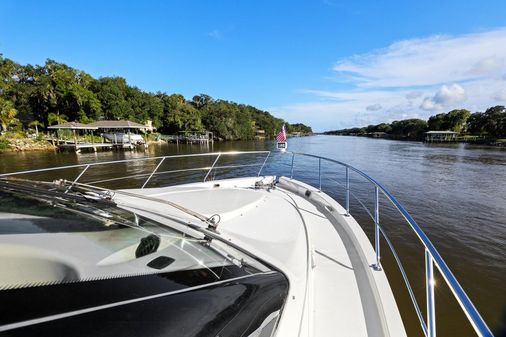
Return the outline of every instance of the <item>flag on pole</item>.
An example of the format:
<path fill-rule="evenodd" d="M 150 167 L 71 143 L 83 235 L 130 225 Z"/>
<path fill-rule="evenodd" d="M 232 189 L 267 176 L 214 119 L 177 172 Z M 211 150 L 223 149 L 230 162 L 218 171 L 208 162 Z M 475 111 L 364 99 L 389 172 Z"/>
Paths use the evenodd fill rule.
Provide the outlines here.
<path fill-rule="evenodd" d="M 279 142 L 285 142 L 286 140 L 286 134 L 285 125 L 283 124 L 281 131 L 277 134 L 276 139 Z"/>

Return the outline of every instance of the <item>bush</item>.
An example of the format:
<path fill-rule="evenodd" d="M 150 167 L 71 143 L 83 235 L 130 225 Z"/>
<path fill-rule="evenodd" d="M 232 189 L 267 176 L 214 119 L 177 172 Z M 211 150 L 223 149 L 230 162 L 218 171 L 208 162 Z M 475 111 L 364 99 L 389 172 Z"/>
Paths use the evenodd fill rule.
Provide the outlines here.
<path fill-rule="evenodd" d="M 3 150 L 9 149 L 10 145 L 9 147 L 10 142 L 6 139 L 4 137 L 0 136 L 0 151 Z"/>

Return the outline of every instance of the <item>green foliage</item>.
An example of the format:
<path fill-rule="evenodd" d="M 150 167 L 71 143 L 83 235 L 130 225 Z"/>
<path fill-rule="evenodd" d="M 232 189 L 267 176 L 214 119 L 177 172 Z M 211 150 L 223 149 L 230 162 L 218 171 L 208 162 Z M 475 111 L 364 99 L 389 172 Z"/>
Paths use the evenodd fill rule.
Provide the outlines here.
<path fill-rule="evenodd" d="M 0 137 L 0 151 L 3 150 L 5 150 L 9 148 L 9 146 L 10 142 L 5 137 L 1 136 Z"/>
<path fill-rule="evenodd" d="M 11 101 L 3 99 L 4 98 L 0 97 L 0 121 L 1 131 L 6 131 L 11 127 L 15 125 L 19 122 L 17 118 L 16 119 L 17 114 L 17 110 L 14 108 L 14 104 Z"/>
<path fill-rule="evenodd" d="M 311 134 L 312 132 L 312 128 L 301 123 L 297 123 L 295 124 L 287 124 L 286 127 L 288 133 L 294 133 L 299 132 L 303 134 Z"/>
<path fill-rule="evenodd" d="M 425 131 L 427 130 L 427 122 L 420 119 L 406 119 L 408 120 L 395 121 L 390 124 L 383 123 L 376 125 L 372 125 L 362 128 L 352 128 L 325 132 L 325 134 L 352 135 L 367 135 L 376 132 L 383 132 L 394 138 L 416 140 L 421 140 Z"/>
<path fill-rule="evenodd" d="M 443 113 L 435 115 L 430 117 L 428 121 L 428 129 L 435 131 L 446 131 L 465 132 L 467 127 L 467 122 L 470 116 L 471 116 L 471 112 L 465 109 L 456 109 L 447 113 Z"/>
<path fill-rule="evenodd" d="M 162 103 L 162 116 L 161 125 L 162 123 L 161 131 L 171 134 L 174 134 L 181 130 L 198 131 L 202 131 L 204 128 L 202 124 L 201 115 L 199 111 L 191 104 L 185 100 L 184 96 L 178 94 L 174 94 L 169 96 L 165 94 L 158 94 L 159 97 Z"/>
<path fill-rule="evenodd" d="M 391 127 L 392 127 L 391 134 L 401 138 L 416 139 L 423 139 L 423 134 L 427 129 L 427 123 L 425 120 L 417 119 L 408 119 L 406 120 L 396 121 L 392 122 Z"/>
<path fill-rule="evenodd" d="M 496 106 L 488 109 L 484 112 L 480 112 L 472 113 L 465 109 L 456 109 L 446 113 L 441 113 L 430 117 L 427 122 L 419 119 L 411 119 L 399 121 L 395 121 L 390 124 L 383 123 L 376 125 L 372 125 L 362 128 L 352 128 L 325 132 L 325 134 L 354 135 L 365 135 L 374 132 L 384 132 L 390 136 L 395 138 L 418 139 L 422 139 L 424 132 L 428 130 L 439 131 L 454 131 L 463 134 L 465 139 L 474 139 L 477 137 L 484 137 L 494 139 L 498 139 L 502 137 L 506 137 L 506 108 L 503 106 Z"/>
<path fill-rule="evenodd" d="M 52 113 L 53 112 L 49 113 L 47 117 L 47 121 L 49 126 L 55 124 L 60 124 L 64 123 L 68 121 L 67 115 Z"/>
<path fill-rule="evenodd" d="M 267 137 L 273 137 L 279 130 L 284 121 L 254 107 L 221 100 L 216 100 L 205 94 L 196 95 L 189 102 L 180 94 L 149 93 L 129 85 L 123 77 L 104 77 L 95 79 L 85 72 L 48 59 L 43 66 L 20 65 L 0 55 L 0 98 L 8 102 L 19 112 L 18 117 L 25 127 L 32 126 L 44 128 L 53 124 L 74 121 L 86 123 L 102 119 L 126 119 L 141 123 L 151 120 L 156 128 L 160 131 L 171 134 L 187 130 L 197 131 L 206 130 L 213 131 L 216 137 L 224 139 L 253 139 L 255 132 L 255 128 L 264 129 Z M 311 128 L 301 124 L 287 125 L 289 132 L 311 132 Z M 42 121 L 43 125 L 31 123 L 34 121 Z"/>
<path fill-rule="evenodd" d="M 495 138 L 506 136 L 506 110 L 504 106 L 497 106 L 487 109 L 484 113 L 480 112 L 473 113 L 470 117 L 467 122 L 467 130 L 472 134 L 479 135 L 483 135 Z"/>

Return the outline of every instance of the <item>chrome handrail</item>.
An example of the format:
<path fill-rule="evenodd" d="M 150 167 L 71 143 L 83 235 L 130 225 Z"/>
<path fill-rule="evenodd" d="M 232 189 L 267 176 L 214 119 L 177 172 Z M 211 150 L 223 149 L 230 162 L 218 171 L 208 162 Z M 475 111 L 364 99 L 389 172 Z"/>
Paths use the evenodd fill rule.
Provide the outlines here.
<path fill-rule="evenodd" d="M 350 193 L 350 178 L 349 171 L 351 170 L 360 175 L 374 185 L 375 189 L 375 207 L 373 220 L 375 224 L 375 246 L 376 262 L 375 269 L 381 269 L 380 258 L 380 243 L 381 235 L 383 235 L 400 269 L 411 299 L 412 300 L 425 336 L 430 337 L 436 337 L 435 295 L 434 290 L 435 282 L 433 268 L 433 264 L 437 267 L 469 321 L 478 336 L 483 337 L 493 337 L 493 334 L 439 253 L 435 247 L 414 219 L 389 191 L 374 179 L 365 173 L 350 165 L 340 161 L 325 157 L 305 153 L 295 152 L 285 152 L 292 154 L 291 161 L 290 178 L 293 178 L 295 156 L 300 156 L 318 159 L 319 189 L 321 192 L 321 181 L 322 177 L 321 162 L 325 161 L 345 167 L 346 171 L 346 215 L 349 215 Z M 418 237 L 425 249 L 426 298 L 427 304 L 427 324 L 423 319 L 422 315 L 401 262 L 393 246 L 380 225 L 379 218 L 379 190 L 401 214 Z M 360 202 L 364 208 L 364 204 Z"/>
<path fill-rule="evenodd" d="M 134 174 L 129 176 L 119 177 L 96 181 L 91 183 L 97 184 L 104 182 L 122 180 L 147 176 L 148 177 L 141 186 L 141 190 L 146 186 L 154 175 L 180 172 L 185 171 L 196 171 L 203 170 L 207 171 L 203 181 L 206 182 L 210 174 L 213 170 L 229 168 L 254 167 L 260 167 L 256 176 L 260 176 L 271 151 L 230 151 L 228 152 L 215 152 L 164 156 L 150 157 L 134 158 L 121 160 L 97 162 L 88 163 L 37 169 L 13 172 L 0 174 L 0 178 L 37 173 L 62 170 L 77 168 L 83 168 L 76 178 L 72 180 L 68 189 L 77 183 L 90 167 L 109 165 L 124 163 L 138 162 L 160 160 L 155 167 L 150 173 L 140 174 Z M 216 157 L 211 167 L 208 166 L 195 168 L 190 168 L 182 170 L 173 170 L 157 172 L 163 162 L 167 159 L 187 158 L 198 157 L 207 157 L 205 156 Z M 265 158 L 262 157 L 262 162 L 257 164 L 229 165 L 217 166 L 216 165 L 222 156 L 249 155 L 252 154 L 260 154 L 265 155 Z"/>

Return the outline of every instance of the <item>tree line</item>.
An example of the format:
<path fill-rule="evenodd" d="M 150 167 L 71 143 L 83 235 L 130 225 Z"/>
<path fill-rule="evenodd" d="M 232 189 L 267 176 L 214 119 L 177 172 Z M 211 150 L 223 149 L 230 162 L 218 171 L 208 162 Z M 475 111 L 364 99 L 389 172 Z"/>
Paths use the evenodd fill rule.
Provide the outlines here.
<path fill-rule="evenodd" d="M 213 98 L 205 94 L 196 95 L 190 100 L 179 94 L 169 94 L 162 92 L 146 92 L 128 84 L 124 78 L 116 76 L 95 78 L 83 71 L 49 59 L 42 65 L 22 65 L 0 55 L 0 116 L 1 132 L 9 129 L 22 130 L 32 127 L 44 129 L 51 125 L 68 121 L 76 121 L 84 123 L 105 119 L 113 120 L 125 119 L 144 124 L 149 119 L 161 133 L 174 134 L 180 131 L 212 131 L 216 137 L 224 140 L 253 139 L 258 128 L 264 130 L 267 137 L 273 137 L 284 123 L 288 132 L 299 132 L 310 133 L 312 128 L 300 123 L 291 125 L 267 112 L 248 105 Z"/>
<path fill-rule="evenodd" d="M 366 127 L 345 129 L 328 131 L 324 134 L 337 135 L 363 135 L 372 134 L 378 132 L 384 133 L 392 138 L 418 140 L 423 139 L 424 132 L 431 131 L 453 131 L 465 135 L 477 136 L 490 139 L 495 139 L 506 138 L 506 110 L 504 106 L 496 106 L 488 108 L 485 112 L 478 112 L 472 113 L 465 109 L 457 109 L 431 116 L 428 120 L 416 119 L 409 119 L 374 125 L 370 125 Z"/>

